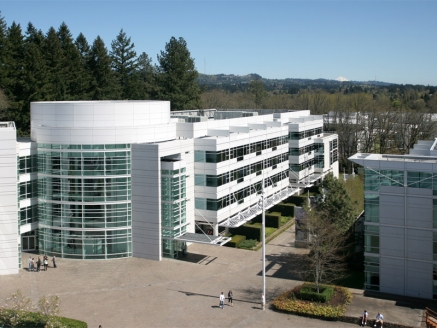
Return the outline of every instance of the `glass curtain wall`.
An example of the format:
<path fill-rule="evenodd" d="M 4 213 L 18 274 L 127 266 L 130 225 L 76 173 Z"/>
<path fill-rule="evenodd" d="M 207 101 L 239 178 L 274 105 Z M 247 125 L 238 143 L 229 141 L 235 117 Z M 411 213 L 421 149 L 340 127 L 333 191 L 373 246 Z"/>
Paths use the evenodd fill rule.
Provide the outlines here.
<path fill-rule="evenodd" d="M 38 144 L 38 188 L 39 238 L 38 242 L 40 251 L 48 255 L 54 255 L 64 258 L 89 259 L 105 259 L 132 256 L 131 207 L 131 157 L 130 144 L 104 145 L 64 145 Z"/>
<path fill-rule="evenodd" d="M 162 233 L 162 257 L 176 258 L 181 245 L 174 241 L 174 237 L 178 237 L 186 233 L 186 168 L 180 168 L 171 170 L 163 169 L 161 171 L 161 219 Z"/>

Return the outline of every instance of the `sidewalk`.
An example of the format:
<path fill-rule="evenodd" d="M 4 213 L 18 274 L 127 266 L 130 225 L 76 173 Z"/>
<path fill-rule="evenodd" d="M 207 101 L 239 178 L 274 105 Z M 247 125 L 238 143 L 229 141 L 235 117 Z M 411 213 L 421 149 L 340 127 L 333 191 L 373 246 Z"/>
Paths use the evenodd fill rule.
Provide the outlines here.
<path fill-rule="evenodd" d="M 358 319 L 355 323 L 324 321 L 275 312 L 269 308 L 264 311 L 259 310 L 262 284 L 262 272 L 261 249 L 257 252 L 231 248 L 196 244 L 188 247 L 189 255 L 183 260 L 172 260 L 166 259 L 160 262 L 135 258 L 95 261 L 57 259 L 57 270 L 50 265 L 47 272 L 29 272 L 25 269 L 21 269 L 18 275 L 0 276 L 0 299 L 4 299 L 19 289 L 36 304 L 40 297 L 55 294 L 61 298 L 61 315 L 85 321 L 92 328 L 100 326 L 105 328 L 118 327 L 235 327 L 335 327 L 340 328 L 357 327 Z M 298 278 L 300 274 L 298 256 L 308 250 L 293 248 L 294 232 L 292 227 L 273 240 L 266 248 L 266 300 L 268 304 L 278 295 L 302 283 Z M 354 296 L 352 303 L 348 305 L 346 315 L 358 318 L 364 309 L 369 311 L 370 318 L 374 318 L 377 310 L 383 313 L 386 321 L 419 328 L 423 304 L 406 304 L 401 302 L 363 296 L 361 290 L 353 290 Z M 219 308 L 219 296 L 222 291 L 226 295 L 229 290 L 233 291 L 235 307 L 225 306 L 224 310 Z M 23 268 L 27 268 L 28 254 L 22 253 Z"/>

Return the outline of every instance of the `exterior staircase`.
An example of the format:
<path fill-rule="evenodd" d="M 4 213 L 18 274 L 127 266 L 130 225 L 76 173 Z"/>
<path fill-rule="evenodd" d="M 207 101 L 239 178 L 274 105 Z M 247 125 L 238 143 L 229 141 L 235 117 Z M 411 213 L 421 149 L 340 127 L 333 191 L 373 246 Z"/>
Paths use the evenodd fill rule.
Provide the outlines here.
<path fill-rule="evenodd" d="M 437 328 L 437 312 L 434 311 L 426 307 L 425 311 L 426 327 L 429 328 Z"/>

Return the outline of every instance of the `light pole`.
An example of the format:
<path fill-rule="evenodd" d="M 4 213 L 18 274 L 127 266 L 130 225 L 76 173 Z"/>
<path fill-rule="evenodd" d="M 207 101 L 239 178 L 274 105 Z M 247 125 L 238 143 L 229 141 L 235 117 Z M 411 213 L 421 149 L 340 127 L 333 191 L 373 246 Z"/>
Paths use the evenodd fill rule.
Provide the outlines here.
<path fill-rule="evenodd" d="M 265 271 L 265 249 L 266 245 L 265 244 L 265 201 L 264 196 L 265 198 L 264 187 L 264 171 L 263 169 L 262 188 L 262 285 L 263 295 L 262 300 L 263 304 L 262 305 L 262 310 L 265 310 L 266 286 Z M 263 166 L 264 168 L 264 164 L 263 162 Z"/>

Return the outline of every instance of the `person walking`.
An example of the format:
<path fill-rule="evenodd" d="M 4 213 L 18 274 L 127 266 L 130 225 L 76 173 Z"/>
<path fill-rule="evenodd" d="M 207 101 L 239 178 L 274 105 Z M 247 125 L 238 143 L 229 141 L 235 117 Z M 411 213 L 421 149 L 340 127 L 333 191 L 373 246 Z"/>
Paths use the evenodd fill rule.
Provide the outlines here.
<path fill-rule="evenodd" d="M 365 310 L 364 309 L 362 316 L 362 321 L 361 325 L 364 327 L 366 325 L 367 325 L 368 316 L 368 312 Z"/>
<path fill-rule="evenodd" d="M 265 298 L 264 293 L 262 293 L 261 300 L 261 306 L 262 310 L 265 310 Z"/>
<path fill-rule="evenodd" d="M 37 263 L 37 272 L 40 272 L 41 262 L 40 256 L 39 258 L 38 256 Z"/>
<path fill-rule="evenodd" d="M 378 314 L 376 316 L 376 320 L 374 326 L 375 327 L 377 327 L 377 324 L 380 323 L 380 327 L 383 328 L 383 320 L 384 318 L 382 314 L 378 312 Z"/>
<path fill-rule="evenodd" d="M 34 258 L 32 258 L 31 263 L 31 270 L 32 272 L 35 271 L 35 263 Z"/>
<path fill-rule="evenodd" d="M 44 254 L 43 261 L 44 267 L 44 271 L 47 271 L 48 267 L 48 257 L 45 255 Z"/>
<path fill-rule="evenodd" d="M 224 305 L 225 297 L 223 292 L 222 291 L 219 297 L 220 302 L 220 306 L 223 310 L 224 309 Z"/>
<path fill-rule="evenodd" d="M 232 306 L 233 308 L 233 295 L 232 290 L 229 290 L 228 295 L 228 305 Z"/>
<path fill-rule="evenodd" d="M 52 259 L 53 265 L 54 266 L 52 267 L 57 268 L 56 262 L 56 258 L 54 255 Z"/>
<path fill-rule="evenodd" d="M 29 256 L 28 265 L 28 271 L 32 271 L 32 260 L 31 256 Z"/>

